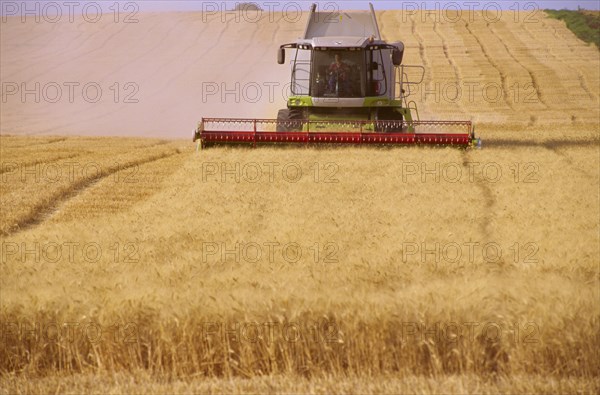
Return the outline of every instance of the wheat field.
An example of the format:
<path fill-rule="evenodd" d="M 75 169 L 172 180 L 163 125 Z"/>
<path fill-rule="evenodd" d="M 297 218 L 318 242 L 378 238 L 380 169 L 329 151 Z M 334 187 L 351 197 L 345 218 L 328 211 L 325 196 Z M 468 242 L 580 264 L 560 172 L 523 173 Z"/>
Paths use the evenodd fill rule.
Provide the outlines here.
<path fill-rule="evenodd" d="M 405 62 L 426 66 L 424 86 L 414 95 L 422 119 L 473 119 L 484 149 L 424 148 L 217 147 L 196 152 L 192 142 L 154 131 L 167 123 L 191 130 L 187 117 L 199 116 L 191 91 L 199 85 L 167 84 L 171 76 L 158 76 L 167 98 L 191 96 L 181 108 L 152 112 L 154 101 L 121 111 L 135 116 L 121 137 L 98 136 L 95 131 L 119 122 L 110 105 L 100 103 L 84 114 L 75 106 L 8 102 L 2 106 L 0 193 L 2 250 L 0 272 L 0 393 L 350 393 L 597 393 L 600 389 L 600 252 L 599 135 L 600 57 L 597 49 L 581 42 L 560 22 L 538 15 L 538 23 L 524 23 L 526 14 L 506 13 L 500 21 L 488 24 L 484 18 L 432 21 L 418 13 L 378 12 L 384 39 L 402 38 L 407 48 Z M 216 17 L 204 27 L 229 45 L 220 53 L 215 43 L 183 43 L 191 61 L 196 49 L 222 57 L 237 44 L 232 37 L 256 28 L 256 37 L 275 38 L 275 45 L 295 35 L 304 24 L 227 25 Z M 3 36 L 2 77 L 53 74 L 74 66 L 34 67 L 34 61 L 47 55 L 39 48 L 22 46 L 6 60 L 3 45 L 18 41 L 26 26 L 17 25 Z M 157 36 L 176 17 L 178 32 L 199 22 L 199 15 L 143 15 L 141 25 Z M 116 27 L 100 25 L 87 37 L 90 42 L 139 36 L 112 31 Z M 472 82 L 473 95 L 450 101 L 438 87 L 459 85 Z M 183 67 L 171 60 L 160 66 L 191 80 L 212 70 Z M 145 60 L 124 61 L 117 55 L 106 61 L 121 74 Z M 67 55 L 90 49 L 79 38 L 63 50 Z M 503 87 L 496 100 L 483 100 L 485 85 Z M 245 53 L 250 58 L 262 63 L 263 49 Z M 31 67 L 18 70 L 16 57 L 21 54 Z M 53 27 L 69 37 L 78 26 Z M 49 27 L 41 24 L 31 30 L 41 33 Z"/>

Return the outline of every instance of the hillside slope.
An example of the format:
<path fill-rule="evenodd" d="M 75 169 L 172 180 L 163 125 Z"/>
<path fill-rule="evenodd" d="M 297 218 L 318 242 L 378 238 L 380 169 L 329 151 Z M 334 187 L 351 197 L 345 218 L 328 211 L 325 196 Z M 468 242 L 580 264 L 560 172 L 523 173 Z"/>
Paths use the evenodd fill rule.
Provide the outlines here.
<path fill-rule="evenodd" d="M 272 117 L 285 103 L 286 84 L 289 80 L 289 67 L 275 64 L 277 46 L 301 36 L 307 15 L 295 22 L 280 15 L 265 15 L 257 22 L 227 16 L 190 13 L 149 13 L 137 15 L 138 23 L 116 23 L 110 18 L 104 18 L 97 23 L 89 23 L 80 18 L 71 23 L 65 17 L 58 23 L 36 23 L 32 17 L 23 24 L 20 18 L 10 17 L 2 24 L 0 74 L 3 85 L 1 132 L 7 134 L 56 134 L 188 137 L 201 116 Z M 534 23 L 524 23 L 529 15 L 504 12 L 500 20 L 492 23 L 481 14 L 464 15 L 459 19 L 447 13 L 437 17 L 386 10 L 378 15 L 384 39 L 405 41 L 406 48 L 405 63 L 426 66 L 425 81 L 414 94 L 422 118 L 471 119 L 478 122 L 534 124 L 555 123 L 596 122 L 598 118 L 600 76 L 599 50 L 577 39 L 561 22 L 537 13 Z"/>

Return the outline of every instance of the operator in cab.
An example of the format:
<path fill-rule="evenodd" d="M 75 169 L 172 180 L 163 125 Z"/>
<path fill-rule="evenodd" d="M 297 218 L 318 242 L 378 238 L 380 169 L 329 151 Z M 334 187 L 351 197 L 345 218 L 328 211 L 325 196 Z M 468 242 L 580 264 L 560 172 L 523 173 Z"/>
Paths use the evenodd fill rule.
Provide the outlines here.
<path fill-rule="evenodd" d="M 349 87 L 349 67 L 346 63 L 342 61 L 341 55 L 339 53 L 335 55 L 335 60 L 330 65 L 328 70 L 329 80 L 328 79 L 329 87 L 329 91 L 333 93 L 347 92 Z"/>

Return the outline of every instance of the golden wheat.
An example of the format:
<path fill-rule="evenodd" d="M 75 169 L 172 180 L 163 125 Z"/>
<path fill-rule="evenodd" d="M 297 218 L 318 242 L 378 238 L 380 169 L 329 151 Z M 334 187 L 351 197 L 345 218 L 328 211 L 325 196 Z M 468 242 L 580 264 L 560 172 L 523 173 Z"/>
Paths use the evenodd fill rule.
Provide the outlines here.
<path fill-rule="evenodd" d="M 539 24 L 511 23 L 512 13 L 500 24 L 423 22 L 420 14 L 381 13 L 386 38 L 396 38 L 396 27 L 408 44 L 407 63 L 427 64 L 427 84 L 450 83 L 465 79 L 504 86 L 536 84 L 536 101 L 523 103 L 508 95 L 495 102 L 460 100 L 456 103 L 423 102 L 423 115 L 473 118 L 484 141 L 482 151 L 415 147 L 402 149 L 264 148 L 253 150 L 223 147 L 196 152 L 188 141 L 109 138 L 0 136 L 2 158 L 0 287 L 2 291 L 0 369 L 2 392 L 211 392 L 412 393 L 598 392 L 600 365 L 599 266 L 598 51 L 576 41 L 558 21 L 545 19 Z M 72 162 L 97 165 L 101 171 L 58 177 L 39 169 L 51 164 L 67 167 Z"/>
<path fill-rule="evenodd" d="M 581 376 L 577 389 L 597 374 L 597 251 L 597 206 L 593 201 L 599 173 L 583 164 L 593 156 L 597 139 L 572 147 L 527 147 L 493 147 L 480 151 L 445 149 L 345 150 L 298 150 L 216 148 L 197 155 L 189 145 L 180 145 L 174 171 L 153 194 L 133 192 L 157 187 L 155 178 L 140 178 L 137 183 L 117 183 L 108 177 L 61 205 L 52 220 L 5 239 L 2 273 L 4 336 L 21 340 L 6 348 L 2 357 L 7 370 L 46 375 L 52 372 L 144 370 L 174 378 L 197 375 L 251 377 L 264 374 L 306 375 L 333 374 L 412 375 L 528 375 Z M 496 244 L 504 255 L 499 260 L 477 247 L 471 257 L 465 243 Z M 445 254 L 442 246 L 461 245 L 461 259 Z M 283 173 L 283 167 L 290 164 L 303 172 L 301 178 Z M 302 258 L 292 251 L 285 256 L 283 245 L 297 242 Z M 101 255 L 84 256 L 83 245 L 101 248 Z M 100 339 L 81 331 L 86 325 L 103 331 Z M 502 169 L 502 177 L 482 172 L 485 166 Z M 140 165 L 140 175 L 157 166 L 159 161 Z M 266 171 L 258 181 L 243 168 Z M 510 167 L 535 164 L 519 176 Z M 462 169 L 460 180 L 441 169 Z M 77 243 L 74 258 L 67 254 L 66 244 Z M 249 245 L 259 245 L 263 256 L 258 260 Z M 45 246 L 61 246 L 62 256 L 55 262 L 56 252 Z M 87 210 L 102 195 L 109 202 Z M 55 343 L 51 339 L 57 323 L 62 331 Z M 279 171 L 266 173 L 268 161 Z M 76 333 L 75 339 L 66 337 L 68 327 Z M 265 245 L 274 245 L 272 259 Z"/>

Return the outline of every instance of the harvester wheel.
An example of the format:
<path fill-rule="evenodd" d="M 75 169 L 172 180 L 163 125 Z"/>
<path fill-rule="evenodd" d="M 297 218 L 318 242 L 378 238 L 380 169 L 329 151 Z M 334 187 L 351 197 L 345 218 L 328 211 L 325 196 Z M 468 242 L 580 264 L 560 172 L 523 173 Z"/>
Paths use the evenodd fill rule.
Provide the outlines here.
<path fill-rule="evenodd" d="M 278 111 L 276 130 L 278 132 L 282 132 L 301 131 L 303 126 L 302 122 L 303 116 L 302 110 L 294 109 L 282 109 Z"/>

